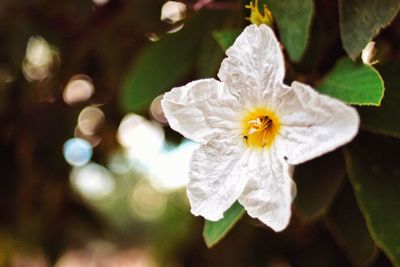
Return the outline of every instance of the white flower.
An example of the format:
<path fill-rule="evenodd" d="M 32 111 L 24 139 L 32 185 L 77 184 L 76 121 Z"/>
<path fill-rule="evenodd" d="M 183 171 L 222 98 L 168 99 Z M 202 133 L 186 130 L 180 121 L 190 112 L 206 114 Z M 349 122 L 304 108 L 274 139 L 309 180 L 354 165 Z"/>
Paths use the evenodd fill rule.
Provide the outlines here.
<path fill-rule="evenodd" d="M 290 87 L 283 84 L 284 72 L 284 59 L 278 42 L 272 30 L 264 25 L 259 26 L 251 25 L 246 28 L 227 51 L 218 74 L 220 81 L 213 79 L 198 80 L 172 90 L 164 95 L 162 106 L 171 127 L 186 137 L 202 144 L 192 157 L 187 191 L 192 213 L 213 221 L 221 219 L 224 213 L 237 199 L 250 216 L 258 219 L 276 231 L 282 231 L 288 224 L 291 213 L 291 203 L 295 194 L 295 187 L 291 177 L 291 167 L 326 153 L 348 142 L 356 135 L 359 125 L 359 118 L 355 109 L 335 99 L 320 94 L 307 85 L 294 81 Z"/>

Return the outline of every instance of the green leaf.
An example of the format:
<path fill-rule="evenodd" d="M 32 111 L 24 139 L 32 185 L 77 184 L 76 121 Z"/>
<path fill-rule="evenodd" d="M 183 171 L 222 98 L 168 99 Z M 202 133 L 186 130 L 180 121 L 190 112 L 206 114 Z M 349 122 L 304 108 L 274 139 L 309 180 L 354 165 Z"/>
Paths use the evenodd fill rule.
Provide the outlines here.
<path fill-rule="evenodd" d="M 266 0 L 267 4 L 270 9 L 279 29 L 280 39 L 285 46 L 291 60 L 296 62 L 300 60 L 307 46 L 309 39 L 310 28 L 313 16 L 314 7 L 312 0 Z"/>
<path fill-rule="evenodd" d="M 122 91 L 120 95 L 120 100 L 124 108 L 128 110 L 139 110 L 144 108 L 158 95 L 170 89 L 191 72 L 196 62 L 196 56 L 193 55 L 198 51 L 204 35 L 207 31 L 217 23 L 218 15 L 207 13 L 208 17 L 203 14 L 198 15 L 190 21 L 185 26 L 181 31 L 167 36 L 163 39 L 147 46 L 139 55 L 130 71 L 128 71 L 126 78 L 122 86 Z"/>
<path fill-rule="evenodd" d="M 372 105 L 379 106 L 383 97 L 384 89 L 383 80 L 377 71 L 371 66 L 360 63 L 355 63 L 346 58 L 343 58 L 338 60 L 334 67 L 326 76 L 322 82 L 318 87 L 318 89 L 321 93 L 326 94 L 344 101 L 349 104 L 360 105 Z"/>
<path fill-rule="evenodd" d="M 394 138 L 363 134 L 345 151 L 345 158 L 348 174 L 354 190 L 358 204 L 365 219 L 371 235 L 377 246 L 381 248 L 395 266 L 400 266 L 400 169 L 399 165 L 400 161 L 400 140 Z"/>
<path fill-rule="evenodd" d="M 122 86 L 121 101 L 124 107 L 129 110 L 135 110 L 143 108 L 151 102 L 155 97 L 168 89 L 190 72 L 195 62 L 192 54 L 195 50 L 197 43 L 195 42 L 196 38 L 188 38 L 187 32 L 179 32 L 176 36 L 172 35 L 154 44 L 151 44 L 140 53 L 133 67 L 128 73 L 127 77 Z"/>
<path fill-rule="evenodd" d="M 391 63 L 379 67 L 378 69 L 382 76 L 385 82 L 385 96 L 380 107 L 360 107 L 359 112 L 361 116 L 362 127 L 371 131 L 400 138 L 400 98 L 400 78 L 399 80 L 400 67 L 400 63 Z"/>
<path fill-rule="evenodd" d="M 322 216 L 330 205 L 342 183 L 345 172 L 345 166 L 343 158 L 340 152 L 333 152 L 309 162 L 300 165 L 295 168 L 295 175 L 294 175 L 297 187 L 297 195 L 295 199 L 295 205 L 297 210 L 304 219 L 309 220 L 313 220 Z"/>
<path fill-rule="evenodd" d="M 223 52 L 214 38 L 213 39 L 211 35 L 207 35 L 204 39 L 199 52 L 197 62 L 197 69 L 199 78 L 207 78 L 214 77 L 216 74 L 224 57 L 224 53 Z"/>
<path fill-rule="evenodd" d="M 213 246 L 219 242 L 232 228 L 244 214 L 244 210 L 242 206 L 236 201 L 224 214 L 224 218 L 216 222 L 206 221 L 204 227 L 203 232 L 203 236 L 206 243 L 209 248 Z"/>
<path fill-rule="evenodd" d="M 231 30 L 214 31 L 213 34 L 214 39 L 215 39 L 220 46 L 223 51 L 225 51 L 233 44 L 235 40 L 239 35 L 241 31 L 236 29 L 229 29 Z"/>
<path fill-rule="evenodd" d="M 396 15 L 400 7 L 400 1 L 396 0 L 367 0 L 369 1 L 361 0 L 339 0 L 339 20 L 341 35 L 343 46 L 350 58 L 354 60 L 359 55 L 361 51 L 379 32 L 383 28 L 384 28 L 390 24 Z"/>
<path fill-rule="evenodd" d="M 339 245 L 346 253 L 355 266 L 368 266 L 375 260 L 378 254 L 378 250 L 375 245 L 368 231 L 365 220 L 362 215 L 358 207 L 353 193 L 350 184 L 346 183 L 337 197 L 335 202 L 332 207 L 326 220 L 328 228 Z"/>

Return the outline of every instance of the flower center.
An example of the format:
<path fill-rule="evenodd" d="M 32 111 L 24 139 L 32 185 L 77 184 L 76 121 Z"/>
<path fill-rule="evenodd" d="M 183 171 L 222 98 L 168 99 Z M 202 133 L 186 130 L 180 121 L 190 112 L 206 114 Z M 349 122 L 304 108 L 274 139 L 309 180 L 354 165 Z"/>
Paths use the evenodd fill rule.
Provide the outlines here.
<path fill-rule="evenodd" d="M 275 113 L 266 108 L 260 107 L 246 112 L 242 120 L 242 131 L 243 141 L 248 147 L 257 148 L 269 148 L 275 139 L 278 134 L 280 127 L 280 122 L 278 118 Z"/>

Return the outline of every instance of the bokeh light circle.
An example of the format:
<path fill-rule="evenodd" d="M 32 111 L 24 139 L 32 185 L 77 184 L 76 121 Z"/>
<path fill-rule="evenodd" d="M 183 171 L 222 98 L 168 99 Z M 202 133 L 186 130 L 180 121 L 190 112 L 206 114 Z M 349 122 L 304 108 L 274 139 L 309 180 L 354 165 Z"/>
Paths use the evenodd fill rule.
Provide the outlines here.
<path fill-rule="evenodd" d="M 94 93 L 95 89 L 91 79 L 87 75 L 81 74 L 77 74 L 71 78 L 65 87 L 63 93 L 63 98 L 65 102 L 69 105 L 72 105 L 79 102 L 83 102 L 88 100 Z"/>
<path fill-rule="evenodd" d="M 80 113 L 78 117 L 78 125 L 79 129 L 83 134 L 88 135 L 92 135 L 96 133 L 103 125 L 105 121 L 105 116 L 101 109 L 97 107 L 89 106 L 83 109 Z"/>
<path fill-rule="evenodd" d="M 163 95 L 159 95 L 159 96 L 155 98 L 152 102 L 150 106 L 150 113 L 152 118 L 158 122 L 164 125 L 168 124 L 167 120 L 164 114 L 161 104 L 161 100 L 163 99 Z"/>
<path fill-rule="evenodd" d="M 73 138 L 68 140 L 64 143 L 63 152 L 65 160 L 72 166 L 82 166 L 89 162 L 92 156 L 92 148 L 91 144 L 87 141 L 83 139 L 79 138 Z"/>
<path fill-rule="evenodd" d="M 104 167 L 98 164 L 94 163 L 90 163 L 82 167 L 74 168 L 70 175 L 70 181 L 73 188 L 77 191 L 83 196 L 89 199 L 96 200 L 102 199 L 110 195 L 114 191 L 115 187 L 115 182 L 113 178 L 111 173 Z"/>
<path fill-rule="evenodd" d="M 153 220 L 157 218 L 162 215 L 165 210 L 167 202 L 166 195 L 158 191 L 150 185 L 144 182 L 141 182 L 134 186 L 130 199 L 130 202 L 133 213 L 140 218 L 144 220 Z"/>

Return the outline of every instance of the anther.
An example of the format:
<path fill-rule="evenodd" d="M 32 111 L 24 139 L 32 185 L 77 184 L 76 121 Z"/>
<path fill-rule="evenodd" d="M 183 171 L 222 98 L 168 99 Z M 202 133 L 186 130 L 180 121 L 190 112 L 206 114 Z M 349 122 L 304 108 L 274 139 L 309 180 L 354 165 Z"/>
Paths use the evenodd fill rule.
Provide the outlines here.
<path fill-rule="evenodd" d="M 263 119 L 264 129 L 265 129 L 271 126 L 272 125 L 272 121 L 268 116 L 264 116 Z"/>
<path fill-rule="evenodd" d="M 262 123 L 260 119 L 258 118 L 255 120 L 250 120 L 248 123 L 251 125 L 261 126 Z"/>
<path fill-rule="evenodd" d="M 248 132 L 248 134 L 251 134 L 249 135 L 256 133 L 258 130 L 255 128 L 251 127 Z"/>

